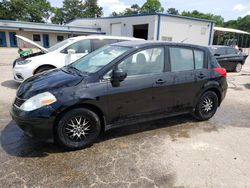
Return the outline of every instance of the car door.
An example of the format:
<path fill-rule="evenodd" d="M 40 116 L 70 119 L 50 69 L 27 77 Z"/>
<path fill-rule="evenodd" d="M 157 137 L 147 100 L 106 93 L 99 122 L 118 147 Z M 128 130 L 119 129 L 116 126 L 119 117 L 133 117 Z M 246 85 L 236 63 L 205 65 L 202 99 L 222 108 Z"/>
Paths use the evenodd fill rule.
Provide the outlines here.
<path fill-rule="evenodd" d="M 158 109 L 152 97 L 153 95 L 153 86 L 161 77 L 163 73 L 164 63 L 163 61 L 156 64 L 156 57 L 152 62 L 152 54 L 156 55 L 160 55 L 160 53 L 164 53 L 164 47 L 154 47 L 141 50 L 131 55 L 118 64 L 117 68 L 127 72 L 127 78 L 121 82 L 119 87 L 113 87 L 109 81 L 108 84 L 108 104 L 109 114 L 112 114 L 112 119 L 108 120 L 113 124 L 126 121 L 132 121 L 136 119 L 143 118 L 152 118 L 156 109 Z M 109 73 L 106 74 L 109 75 Z"/>
<path fill-rule="evenodd" d="M 83 39 L 83 40 L 78 41 L 72 44 L 71 44 L 62 50 L 61 53 L 63 56 L 64 61 L 64 65 L 67 65 L 73 62 L 82 57 L 91 52 L 91 40 L 87 39 Z M 72 50 L 72 52 L 69 51 Z"/>
<path fill-rule="evenodd" d="M 177 46 L 170 46 L 169 49 L 169 59 L 170 63 L 171 71 L 169 74 L 169 89 L 173 96 L 171 107 L 172 112 L 176 112 L 185 111 L 189 110 L 191 107 L 196 93 L 195 78 L 195 74 L 194 67 L 195 69 L 193 52 L 192 48 L 183 47 Z"/>

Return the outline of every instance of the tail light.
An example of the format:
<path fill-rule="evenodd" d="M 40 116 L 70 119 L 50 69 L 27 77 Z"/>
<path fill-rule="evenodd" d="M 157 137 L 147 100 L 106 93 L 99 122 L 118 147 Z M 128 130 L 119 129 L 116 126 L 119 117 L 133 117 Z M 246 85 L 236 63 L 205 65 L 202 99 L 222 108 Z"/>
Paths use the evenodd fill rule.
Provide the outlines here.
<path fill-rule="evenodd" d="M 225 68 L 214 68 L 213 70 L 222 76 L 225 77 L 227 76 L 227 73 Z"/>

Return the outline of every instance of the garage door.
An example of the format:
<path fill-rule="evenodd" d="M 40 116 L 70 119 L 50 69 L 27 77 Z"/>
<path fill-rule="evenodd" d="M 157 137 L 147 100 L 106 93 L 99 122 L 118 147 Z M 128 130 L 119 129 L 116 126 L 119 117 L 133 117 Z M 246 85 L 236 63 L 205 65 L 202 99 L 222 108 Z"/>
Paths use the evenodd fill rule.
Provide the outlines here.
<path fill-rule="evenodd" d="M 121 36 L 121 23 L 115 23 L 111 24 L 111 35 L 116 36 Z"/>

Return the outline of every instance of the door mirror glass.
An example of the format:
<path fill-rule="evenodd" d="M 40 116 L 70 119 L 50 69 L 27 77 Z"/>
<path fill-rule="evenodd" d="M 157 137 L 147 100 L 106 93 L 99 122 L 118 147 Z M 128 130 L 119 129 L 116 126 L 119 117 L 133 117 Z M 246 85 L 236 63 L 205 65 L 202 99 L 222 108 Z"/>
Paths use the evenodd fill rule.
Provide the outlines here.
<path fill-rule="evenodd" d="M 77 52 L 73 49 L 68 49 L 67 52 L 69 55 L 74 54 Z"/>
<path fill-rule="evenodd" d="M 113 87 L 118 87 L 120 86 L 120 82 L 121 82 L 127 77 L 127 73 L 123 71 L 120 69 L 116 69 L 114 70 L 113 71 L 111 77 L 111 83 Z"/>

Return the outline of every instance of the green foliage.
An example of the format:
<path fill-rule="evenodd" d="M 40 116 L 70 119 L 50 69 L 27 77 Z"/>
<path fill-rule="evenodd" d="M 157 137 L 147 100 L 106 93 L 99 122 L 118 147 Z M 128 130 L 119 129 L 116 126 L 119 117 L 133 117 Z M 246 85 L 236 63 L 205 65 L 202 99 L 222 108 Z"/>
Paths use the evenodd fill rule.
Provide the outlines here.
<path fill-rule="evenodd" d="M 140 14 L 141 10 L 141 7 L 137 4 L 132 4 L 130 8 L 126 8 L 123 12 L 118 12 L 120 13 L 114 12 L 110 15 L 112 16 L 116 16 L 129 15 Z"/>
<path fill-rule="evenodd" d="M 166 12 L 169 14 L 175 15 L 179 15 L 179 11 L 177 9 L 173 8 L 169 8 L 169 10 L 168 8 Z"/>
<path fill-rule="evenodd" d="M 231 20 L 227 22 L 224 23 L 224 26 L 227 27 L 238 29 L 250 32 L 250 15 L 246 15 L 245 17 L 240 17 L 236 20 Z"/>
<path fill-rule="evenodd" d="M 52 9 L 50 3 L 46 0 L 14 0 L 6 1 L 8 0 L 3 0 L 0 4 L 0 19 L 18 20 L 36 22 L 45 22 L 49 17 Z"/>
<path fill-rule="evenodd" d="M 183 16 L 187 16 L 197 18 L 207 19 L 216 21 L 216 25 L 218 26 L 222 26 L 224 22 L 224 18 L 222 16 L 218 15 L 214 15 L 210 13 L 203 13 L 196 10 L 195 10 L 191 12 L 189 11 L 184 11 L 180 14 Z"/>
<path fill-rule="evenodd" d="M 158 0 L 147 0 L 143 5 L 141 8 L 141 13 L 160 13 L 164 11 L 164 9 L 161 5 L 160 1 Z"/>
<path fill-rule="evenodd" d="M 51 20 L 53 23 L 60 24 L 66 23 L 76 18 L 85 17 L 99 17 L 103 14 L 102 9 L 102 7 L 99 7 L 97 3 L 97 0 L 84 0 L 86 1 L 78 0 L 64 0 L 63 3 L 63 7 L 54 9 L 54 16 L 52 16 Z"/>
<path fill-rule="evenodd" d="M 138 14 L 143 13 L 160 13 L 164 11 L 164 9 L 161 5 L 160 1 L 158 0 L 147 0 L 141 7 L 137 4 L 133 4 L 130 8 L 126 8 L 123 12 L 118 12 L 120 13 L 114 12 L 110 15 L 112 16 L 115 16 L 130 15 Z"/>
<path fill-rule="evenodd" d="M 85 0 L 84 7 L 84 17 L 101 17 L 103 14 L 103 8 L 98 6 L 97 1 L 98 0 Z"/>

